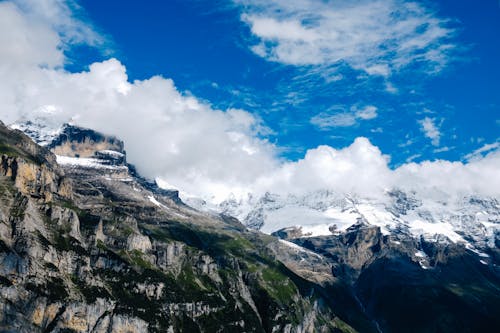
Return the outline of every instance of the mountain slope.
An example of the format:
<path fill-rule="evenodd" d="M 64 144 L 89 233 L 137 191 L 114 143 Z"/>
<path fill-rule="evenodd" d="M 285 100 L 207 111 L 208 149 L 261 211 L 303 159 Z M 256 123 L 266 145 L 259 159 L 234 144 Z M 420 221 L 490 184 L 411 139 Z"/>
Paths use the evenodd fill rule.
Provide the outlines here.
<path fill-rule="evenodd" d="M 282 230 L 293 232 L 298 237 L 326 236 L 343 232 L 359 221 L 379 227 L 385 235 L 392 235 L 399 239 L 418 239 L 422 237 L 430 241 L 462 244 L 472 252 L 482 253 L 484 260 L 489 261 L 489 256 L 499 259 L 497 250 L 500 243 L 500 205 L 499 198 L 467 194 L 452 197 L 437 189 L 431 189 L 427 196 L 413 191 L 394 189 L 381 196 L 369 198 L 353 194 L 338 193 L 332 190 L 317 191 L 301 195 L 290 195 L 266 193 L 261 196 L 251 196 L 243 200 L 229 199 L 215 206 L 188 198 L 187 202 L 200 209 L 217 211 L 237 217 L 250 228 L 270 234 Z"/>
<path fill-rule="evenodd" d="M 196 211 L 182 204 L 174 192 L 161 190 L 136 175 L 123 161 L 116 163 L 114 157 L 125 153 L 121 151 L 108 152 L 98 151 L 84 163 L 77 157 L 66 156 L 62 169 L 56 162 L 56 157 L 46 149 L 36 145 L 24 135 L 0 125 L 0 141 L 2 145 L 0 227 L 0 330 L 6 332 L 198 332 L 269 332 L 273 331 L 312 332 L 354 331 L 336 316 L 324 296 L 324 288 L 298 276 L 278 261 L 268 247 L 275 239 L 247 230 L 236 220 L 228 217 L 216 218 Z M 105 147 L 106 140 L 98 142 L 94 139 L 63 143 L 75 151 L 90 143 L 101 150 Z"/>
<path fill-rule="evenodd" d="M 0 273 L 0 327 L 3 331 L 72 332 L 144 331 L 195 332 L 455 332 L 495 331 L 500 324 L 500 290 L 498 204 L 495 198 L 466 197 L 445 205 L 433 198 L 420 198 L 417 194 L 393 190 L 382 200 L 346 196 L 327 191 L 301 196 L 282 196 L 269 194 L 244 201 L 228 200 L 217 208 L 226 214 L 200 212 L 186 205 L 175 190 L 164 190 L 142 178 L 126 160 L 126 153 L 120 140 L 91 131 L 66 125 L 41 148 L 20 133 L 1 127 L 2 173 Z M 260 233 L 251 228 L 260 228 L 276 237 Z M 246 226 L 230 215 L 241 217 Z M 201 201 L 188 201 L 197 207 Z"/>

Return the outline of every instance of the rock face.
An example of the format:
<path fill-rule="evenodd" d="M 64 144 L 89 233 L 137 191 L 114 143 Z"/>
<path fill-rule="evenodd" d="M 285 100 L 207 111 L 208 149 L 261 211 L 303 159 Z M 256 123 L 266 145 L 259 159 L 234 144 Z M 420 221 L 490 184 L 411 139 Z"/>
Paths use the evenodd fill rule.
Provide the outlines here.
<path fill-rule="evenodd" d="M 322 266 L 330 265 L 334 281 L 328 285 L 330 295 L 343 302 L 334 308 L 337 314 L 363 332 L 363 318 L 371 318 L 366 324 L 376 325 L 377 330 L 384 332 L 469 332 L 494 331 L 500 321 L 500 271 L 494 258 L 468 250 L 461 245 L 445 241 L 441 242 L 430 241 L 425 239 L 397 238 L 391 235 L 383 235 L 379 227 L 359 223 L 342 233 L 330 236 L 302 237 L 291 239 L 294 243 L 304 249 L 323 256 Z M 291 269 L 297 272 L 297 261 L 291 257 L 279 257 Z M 309 267 L 309 275 L 318 276 L 317 272 L 310 271 L 321 266 Z"/>
<path fill-rule="evenodd" d="M 373 213 L 372 206 L 323 193 L 310 198 L 294 198 L 285 203 L 279 196 L 268 194 L 256 200 L 260 205 L 242 218 L 252 228 L 265 228 L 269 219 L 289 217 L 298 212 L 289 207 L 306 207 L 310 217 L 318 218 L 317 212 L 326 212 L 336 219 L 319 221 L 327 227 L 319 230 L 295 224 L 297 217 L 274 230 L 274 237 L 250 230 L 233 217 L 199 212 L 182 203 L 176 190 L 164 190 L 143 178 L 129 165 L 121 141 L 89 130 L 71 128 L 61 132 L 63 137 L 35 136 L 44 138 L 46 146 L 59 155 L 37 145 L 19 131 L 11 131 L 0 124 L 0 332 L 291 332 L 494 332 L 500 327 L 500 302 L 499 235 L 495 233 L 498 204 L 494 199 L 470 197 L 459 206 L 475 209 L 454 211 L 446 216 L 458 236 L 464 242 L 455 242 L 445 235 L 419 235 L 403 220 L 413 215 L 432 224 L 438 223 L 435 212 L 427 210 L 424 203 L 411 194 L 395 191 L 388 193 L 389 201 Z M 224 204 L 224 212 L 237 212 L 239 203 L 231 199 Z M 485 217 L 493 228 L 480 228 Z M 380 225 L 371 223 L 375 215 Z"/>
<path fill-rule="evenodd" d="M 116 163 L 80 163 L 87 158 L 109 161 L 125 156 L 122 145 L 118 141 L 86 132 L 78 132 L 77 140 L 71 135 L 51 146 L 54 151 L 67 154 L 70 162 L 59 166 L 54 155 L 18 131 L 11 131 L 0 124 L 1 166 L 0 171 L 0 331 L 5 332 L 323 332 L 351 331 L 351 327 L 335 314 L 325 293 L 325 288 L 297 275 L 278 261 L 269 246 L 277 241 L 266 236 L 248 231 L 236 220 L 225 217 L 216 217 L 195 211 L 181 203 L 175 192 L 162 190 L 136 175 L 127 165 L 125 159 Z"/>
<path fill-rule="evenodd" d="M 116 154 L 117 153 L 124 154 L 124 146 L 122 141 L 114 137 L 101 134 L 92 130 L 69 125 L 65 125 L 59 135 L 47 146 L 54 154 L 59 155 L 73 157 L 92 157 L 96 155 L 111 155 L 112 157 L 124 157 Z M 111 153 L 115 151 L 115 156 Z"/>

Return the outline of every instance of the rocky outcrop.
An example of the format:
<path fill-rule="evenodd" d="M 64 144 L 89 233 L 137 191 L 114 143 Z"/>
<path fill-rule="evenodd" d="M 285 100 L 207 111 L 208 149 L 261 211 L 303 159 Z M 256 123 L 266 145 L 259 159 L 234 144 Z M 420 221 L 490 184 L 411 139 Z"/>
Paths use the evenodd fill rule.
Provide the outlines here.
<path fill-rule="evenodd" d="M 109 158 L 116 161 L 123 161 L 124 153 L 124 145 L 122 141 L 112 136 L 108 136 L 97 132 L 93 130 L 70 125 L 65 125 L 59 135 L 47 146 L 54 154 L 59 155 L 73 157 L 92 157 L 96 156 Z"/>

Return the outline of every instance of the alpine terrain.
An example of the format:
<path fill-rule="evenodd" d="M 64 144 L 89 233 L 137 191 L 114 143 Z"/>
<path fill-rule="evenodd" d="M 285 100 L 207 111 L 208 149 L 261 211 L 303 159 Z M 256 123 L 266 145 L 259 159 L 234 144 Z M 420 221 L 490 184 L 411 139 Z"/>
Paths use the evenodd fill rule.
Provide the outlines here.
<path fill-rule="evenodd" d="M 217 205 L 193 198 L 182 200 L 176 190 L 167 190 L 144 178 L 127 161 L 123 142 L 114 137 L 71 125 L 50 132 L 30 121 L 7 127 L 0 123 L 0 332 L 375 332 L 495 332 L 500 326 L 500 205 L 498 198 L 471 195 L 458 198 L 423 196 L 419 193 L 393 188 L 377 199 L 337 193 L 333 190 L 319 191 L 305 195 L 287 195 L 268 193 L 243 200 L 229 199 Z"/>

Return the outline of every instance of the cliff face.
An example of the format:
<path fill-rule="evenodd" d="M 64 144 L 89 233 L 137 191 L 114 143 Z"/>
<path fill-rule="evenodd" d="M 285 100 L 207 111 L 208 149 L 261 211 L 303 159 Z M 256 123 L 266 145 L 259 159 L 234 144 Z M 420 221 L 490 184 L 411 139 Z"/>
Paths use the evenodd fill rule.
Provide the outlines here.
<path fill-rule="evenodd" d="M 325 297 L 324 288 L 301 277 L 279 262 L 269 247 L 277 240 L 247 230 L 233 218 L 212 216 L 198 212 L 182 204 L 174 193 L 162 190 L 135 175 L 124 163 L 101 163 L 105 156 L 94 153 L 102 161 L 96 164 L 78 165 L 68 163 L 60 167 L 54 155 L 44 148 L 38 146 L 22 134 L 0 125 L 1 162 L 0 169 L 0 331 L 5 332 L 316 332 L 351 331 L 351 327 L 337 317 Z M 117 154 L 124 147 L 114 142 Z M 85 151 L 89 150 L 88 141 L 84 137 Z M 67 149 L 69 140 L 60 143 Z M 94 143 L 100 151 L 99 138 Z M 81 146 L 76 145 L 78 151 L 83 151 Z"/>
<path fill-rule="evenodd" d="M 187 206 L 179 199 L 177 191 L 160 189 L 139 175 L 127 161 L 122 141 L 89 130 L 67 127 L 44 148 L 37 145 L 19 131 L 12 131 L 0 125 L 0 332 L 270 332 L 306 333 L 311 332 L 493 332 L 500 324 L 500 272 L 498 264 L 498 244 L 494 244 L 484 253 L 447 240 L 409 237 L 405 231 L 388 233 L 362 219 L 342 231 L 332 229 L 329 235 L 305 236 L 300 228 L 289 227 L 275 233 L 281 240 L 248 229 L 233 217 L 199 212 Z M 416 205 L 411 199 L 398 197 L 396 213 L 403 214 Z M 487 211 L 491 201 L 479 202 Z M 268 195 L 266 202 L 275 203 L 276 199 Z"/>

